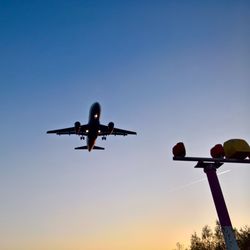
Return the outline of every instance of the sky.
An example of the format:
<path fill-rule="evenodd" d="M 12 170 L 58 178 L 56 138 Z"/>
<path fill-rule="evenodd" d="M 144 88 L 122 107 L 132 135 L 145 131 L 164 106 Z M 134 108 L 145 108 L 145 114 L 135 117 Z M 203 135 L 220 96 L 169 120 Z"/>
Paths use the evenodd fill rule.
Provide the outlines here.
<path fill-rule="evenodd" d="M 249 93 L 250 89 L 250 1 L 159 1 L 143 0 L 97 1 L 37 1 L 2 1 L 0 3 L 0 114 L 1 118 L 0 183 L 0 249 L 9 250 L 172 250 L 178 241 L 188 246 L 191 234 L 200 231 L 205 224 L 214 227 L 217 216 L 205 174 L 202 170 L 193 168 L 195 163 L 172 161 L 172 147 L 178 142 L 184 142 L 188 156 L 200 156 L 209 157 L 210 148 L 229 139 L 242 138 L 250 143 Z M 250 182 L 250 166 L 241 164 L 224 164 L 218 171 L 220 181 L 233 226 L 239 227 L 250 224 Z M 89 108 L 97 100 L 102 106 L 101 122 L 106 125 L 112 120 L 116 127 L 136 131 L 138 136 L 116 137 L 109 136 L 106 141 L 97 140 L 96 145 L 105 147 L 105 151 L 75 151 L 74 147 L 84 144 L 75 136 L 65 136 L 47 135 L 45 131 L 73 126 L 75 121 L 87 123 Z"/>

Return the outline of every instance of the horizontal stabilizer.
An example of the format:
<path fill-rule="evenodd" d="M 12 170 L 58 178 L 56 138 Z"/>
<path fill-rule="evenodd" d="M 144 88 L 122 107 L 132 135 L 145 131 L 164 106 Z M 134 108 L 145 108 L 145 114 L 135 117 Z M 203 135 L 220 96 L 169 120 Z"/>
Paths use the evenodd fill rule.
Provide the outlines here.
<path fill-rule="evenodd" d="M 80 147 L 76 147 L 75 150 L 85 150 L 86 149 L 87 151 L 88 147 L 86 146 L 82 146 Z"/>
<path fill-rule="evenodd" d="M 104 148 L 103 147 L 95 146 L 94 145 L 93 149 L 100 150 L 104 150 Z"/>
<path fill-rule="evenodd" d="M 86 146 L 80 146 L 82 147 L 77 147 L 74 149 L 79 150 L 88 150 L 88 147 Z M 95 146 L 92 148 L 95 150 L 104 150 L 104 148 L 103 147 Z"/>

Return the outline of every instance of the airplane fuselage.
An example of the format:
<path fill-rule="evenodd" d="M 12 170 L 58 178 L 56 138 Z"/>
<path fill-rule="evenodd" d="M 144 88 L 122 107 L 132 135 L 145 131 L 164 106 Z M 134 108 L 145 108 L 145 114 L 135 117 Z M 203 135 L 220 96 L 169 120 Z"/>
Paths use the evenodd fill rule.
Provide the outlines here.
<path fill-rule="evenodd" d="M 100 122 L 101 107 L 99 103 L 96 102 L 91 106 L 89 114 L 89 119 L 88 124 L 90 129 L 89 129 L 87 137 L 87 143 L 88 151 L 91 151 L 93 148 L 95 144 L 95 142 L 98 136 L 98 133 Z"/>

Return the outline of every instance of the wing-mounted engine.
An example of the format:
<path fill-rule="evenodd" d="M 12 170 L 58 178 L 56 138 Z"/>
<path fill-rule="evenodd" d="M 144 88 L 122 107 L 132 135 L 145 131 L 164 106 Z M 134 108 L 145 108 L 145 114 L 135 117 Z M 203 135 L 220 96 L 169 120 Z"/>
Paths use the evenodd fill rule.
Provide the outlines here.
<path fill-rule="evenodd" d="M 74 128 L 75 128 L 75 132 L 76 134 L 80 134 L 81 124 L 78 120 L 76 123 L 75 121 Z"/>
<path fill-rule="evenodd" d="M 108 127 L 108 133 L 109 135 L 112 134 L 112 133 L 114 129 L 114 123 L 113 122 L 109 122 Z"/>

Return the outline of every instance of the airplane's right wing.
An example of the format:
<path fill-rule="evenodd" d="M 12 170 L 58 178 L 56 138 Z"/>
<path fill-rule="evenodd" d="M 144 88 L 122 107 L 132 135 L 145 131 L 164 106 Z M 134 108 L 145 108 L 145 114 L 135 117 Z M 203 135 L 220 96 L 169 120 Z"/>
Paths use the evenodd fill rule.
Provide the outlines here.
<path fill-rule="evenodd" d="M 76 132 L 76 128 L 74 127 L 72 127 L 60 129 L 47 131 L 48 134 L 66 135 L 76 134 L 79 135 L 87 135 L 88 133 L 88 125 L 81 125 L 79 129 L 78 128 L 78 132 Z"/>

